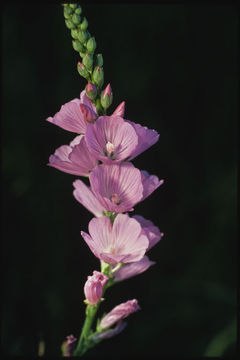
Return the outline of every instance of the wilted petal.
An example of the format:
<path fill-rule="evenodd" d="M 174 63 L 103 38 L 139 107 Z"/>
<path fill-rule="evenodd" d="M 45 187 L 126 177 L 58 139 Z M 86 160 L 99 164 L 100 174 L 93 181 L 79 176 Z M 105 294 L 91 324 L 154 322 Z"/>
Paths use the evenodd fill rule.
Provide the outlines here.
<path fill-rule="evenodd" d="M 70 144 L 70 146 L 64 145 L 57 149 L 54 154 L 50 156 L 48 165 L 56 168 L 61 171 L 75 175 L 88 176 L 90 171 L 95 167 L 98 163 L 97 159 L 89 152 L 85 142 L 84 136 L 80 135 L 75 138 Z"/>
<path fill-rule="evenodd" d="M 141 200 L 142 201 L 150 195 L 151 195 L 153 191 L 154 191 L 160 186 L 163 184 L 164 180 L 159 180 L 159 178 L 155 175 L 151 175 L 146 171 L 141 171 L 141 175 L 143 188 L 143 196 Z"/>
<path fill-rule="evenodd" d="M 149 241 L 149 245 L 147 251 L 149 250 L 160 241 L 164 234 L 160 232 L 159 228 L 153 224 L 150 220 L 148 220 L 143 217 L 139 215 L 134 215 L 133 218 L 139 222 L 142 228 L 142 233 L 146 235 Z"/>
<path fill-rule="evenodd" d="M 119 305 L 115 307 L 107 314 L 103 317 L 100 323 L 101 328 L 108 328 L 115 324 L 117 322 L 125 318 L 130 315 L 130 314 L 139 310 L 140 310 L 137 299 L 133 299 Z"/>
<path fill-rule="evenodd" d="M 73 181 L 73 185 L 75 189 L 73 192 L 75 199 L 79 202 L 97 217 L 99 217 L 103 215 L 103 211 L 107 211 L 106 210 L 93 193 L 91 189 L 80 180 Z"/>
<path fill-rule="evenodd" d="M 116 335 L 117 335 L 124 330 L 127 325 L 127 323 L 121 320 L 117 323 L 117 324 L 114 329 L 111 329 L 107 331 L 103 331 L 102 333 L 99 333 L 93 336 L 92 339 L 92 340 L 96 341 L 110 338 Z"/>
<path fill-rule="evenodd" d="M 141 177 L 141 172 L 130 163 L 124 163 L 120 165 L 99 165 L 93 169 L 89 177 L 92 190 L 104 208 L 109 211 L 114 212 L 119 212 L 132 211 L 134 205 L 142 199 L 143 191 L 143 187 Z"/>
<path fill-rule="evenodd" d="M 140 261 L 134 262 L 127 264 L 124 265 L 114 273 L 115 281 L 119 281 L 127 279 L 140 274 L 144 272 L 151 266 L 156 263 L 153 261 L 149 260 L 148 256 L 145 255 Z"/>
<path fill-rule="evenodd" d="M 98 303 L 102 296 L 103 291 L 103 287 L 104 287 L 109 278 L 105 275 L 97 271 L 94 271 L 92 276 L 88 276 L 88 278 L 84 286 L 84 293 L 89 304 L 94 305 Z"/>

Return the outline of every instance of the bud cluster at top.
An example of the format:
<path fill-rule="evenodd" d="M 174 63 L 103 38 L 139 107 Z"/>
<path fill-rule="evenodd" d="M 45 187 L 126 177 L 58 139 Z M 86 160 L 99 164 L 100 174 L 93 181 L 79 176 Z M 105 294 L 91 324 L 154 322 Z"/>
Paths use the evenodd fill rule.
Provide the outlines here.
<path fill-rule="evenodd" d="M 102 105 L 102 100 L 101 102 L 99 98 L 97 102 L 97 95 L 100 95 L 102 87 L 104 82 L 103 59 L 102 54 L 95 54 L 96 44 L 95 38 L 91 36 L 88 30 L 88 22 L 86 18 L 82 16 L 82 10 L 80 4 L 63 4 L 64 10 L 65 25 L 71 30 L 71 35 L 73 39 L 72 43 L 74 50 L 78 52 L 83 61 L 78 61 L 77 67 L 79 74 L 89 82 L 96 86 L 96 91 L 94 95 L 87 92 L 87 95 L 92 101 L 97 103 L 98 110 L 101 112 L 102 110 L 107 108 Z"/>

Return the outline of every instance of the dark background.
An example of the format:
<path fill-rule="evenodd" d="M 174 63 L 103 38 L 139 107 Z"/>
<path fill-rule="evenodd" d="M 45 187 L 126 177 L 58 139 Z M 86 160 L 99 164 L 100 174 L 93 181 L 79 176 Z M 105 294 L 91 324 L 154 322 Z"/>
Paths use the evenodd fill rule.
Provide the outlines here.
<path fill-rule="evenodd" d="M 236 8 L 224 5 L 136 4 L 83 4 L 82 9 L 89 23 L 89 32 L 97 39 L 97 52 L 102 52 L 104 59 L 105 85 L 110 81 L 114 95 L 110 114 L 121 101 L 126 100 L 126 117 L 130 120 L 155 129 L 161 134 L 159 142 L 132 162 L 137 166 L 165 179 L 165 183 L 150 197 L 135 207 L 135 213 L 152 220 L 166 235 L 149 253 L 150 258 L 158 263 L 143 274 L 122 283 L 108 291 L 101 310 L 108 311 L 114 306 L 129 299 L 137 298 L 142 310 L 128 318 L 128 327 L 119 336 L 103 342 L 87 353 L 86 357 L 119 355 L 124 356 L 194 356 L 235 354 L 236 330 L 236 203 L 237 181 L 237 39 L 238 21 Z M 84 318 L 83 286 L 87 277 L 95 269 L 99 269 L 99 263 L 80 236 L 80 230 L 86 231 L 92 215 L 74 199 L 72 183 L 76 177 L 46 166 L 49 157 L 60 145 L 69 143 L 75 136 L 45 121 L 48 116 L 53 116 L 64 103 L 78 96 L 86 84 L 75 69 L 79 56 L 72 48 L 70 32 L 65 26 L 62 7 L 55 3 L 14 3 L 2 6 L 2 72 L 2 268 L 2 350 L 7 355 L 37 356 L 39 340 L 45 341 L 45 355 L 60 355 L 60 344 L 71 333 L 78 337 Z"/>

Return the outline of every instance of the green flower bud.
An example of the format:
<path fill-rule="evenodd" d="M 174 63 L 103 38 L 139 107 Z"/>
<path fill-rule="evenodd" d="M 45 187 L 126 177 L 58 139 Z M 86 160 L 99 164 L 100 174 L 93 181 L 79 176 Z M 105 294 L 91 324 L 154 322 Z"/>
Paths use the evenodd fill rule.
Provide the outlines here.
<path fill-rule="evenodd" d="M 79 52 L 79 53 L 82 59 L 85 55 L 85 52 Z"/>
<path fill-rule="evenodd" d="M 88 39 L 87 43 L 86 47 L 87 45 L 87 52 L 91 54 L 93 54 L 96 48 L 96 42 L 94 37 L 90 37 L 92 38 Z"/>
<path fill-rule="evenodd" d="M 76 28 L 75 24 L 73 24 L 73 22 L 71 20 L 67 19 L 66 18 L 65 23 L 67 27 L 67 28 L 72 29 Z"/>
<path fill-rule="evenodd" d="M 84 31 L 86 30 L 88 26 L 88 22 L 86 18 L 84 16 L 84 18 L 81 24 L 80 25 L 80 29 Z"/>
<path fill-rule="evenodd" d="M 72 18 L 72 22 L 76 25 L 79 25 L 81 21 L 81 19 L 80 15 L 76 14 L 73 14 Z"/>
<path fill-rule="evenodd" d="M 109 83 L 103 92 L 102 90 L 101 97 L 101 104 L 104 109 L 106 109 L 111 105 L 113 98 L 112 90 L 110 85 Z"/>
<path fill-rule="evenodd" d="M 86 95 L 91 99 L 89 100 L 95 100 L 95 99 L 97 95 L 97 89 L 95 85 L 90 82 L 89 81 L 85 88 Z"/>
<path fill-rule="evenodd" d="M 74 11 L 78 6 L 79 5 L 75 3 L 73 4 L 69 4 L 70 8 L 72 8 Z"/>
<path fill-rule="evenodd" d="M 102 54 L 97 54 L 96 57 L 96 66 L 98 66 L 102 67 L 103 65 L 103 59 Z"/>
<path fill-rule="evenodd" d="M 83 58 L 83 65 L 89 70 L 91 70 L 93 65 L 93 59 L 92 55 L 88 54 L 86 54 Z"/>
<path fill-rule="evenodd" d="M 78 30 L 77 29 L 73 29 L 72 28 L 71 33 L 72 38 L 77 40 L 78 38 Z"/>
<path fill-rule="evenodd" d="M 103 84 L 104 80 L 104 75 L 103 68 L 99 66 L 96 66 L 93 72 L 93 80 L 94 84 L 96 84 L 98 88 L 101 88 Z"/>
<path fill-rule="evenodd" d="M 80 6 L 78 6 L 75 10 L 75 14 L 80 15 L 82 12 L 82 10 Z"/>
<path fill-rule="evenodd" d="M 77 52 L 81 52 L 84 51 L 84 46 L 77 40 L 73 40 L 72 43 L 72 45 L 75 51 L 76 50 Z"/>
<path fill-rule="evenodd" d="M 87 41 L 88 37 L 86 31 L 78 30 L 78 38 L 81 43 L 85 43 Z"/>
<path fill-rule="evenodd" d="M 70 18 L 73 11 L 69 6 L 64 6 L 64 15 L 65 19 L 69 19 Z"/>
<path fill-rule="evenodd" d="M 79 74 L 86 79 L 89 80 L 89 74 L 87 70 L 84 65 L 80 62 L 78 62 L 77 67 Z"/>

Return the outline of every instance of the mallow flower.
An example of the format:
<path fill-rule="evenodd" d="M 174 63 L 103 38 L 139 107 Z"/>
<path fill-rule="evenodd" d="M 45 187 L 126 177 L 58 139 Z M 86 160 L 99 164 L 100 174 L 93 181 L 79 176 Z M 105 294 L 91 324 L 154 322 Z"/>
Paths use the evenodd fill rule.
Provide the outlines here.
<path fill-rule="evenodd" d="M 83 238 L 95 256 L 104 261 L 110 264 L 126 263 L 138 261 L 142 259 L 148 247 L 149 242 L 146 236 L 142 234 L 142 229 L 140 223 L 126 214 L 118 214 L 112 225 L 110 218 L 106 216 L 94 218 L 90 221 L 88 226 L 89 234 L 82 231 L 81 234 Z"/>
<path fill-rule="evenodd" d="M 86 131 L 86 142 L 90 152 L 99 160 L 107 164 L 116 163 L 123 161 L 131 155 L 134 151 L 138 143 L 138 137 L 133 127 L 122 118 L 119 116 L 113 115 L 111 116 L 102 116 L 97 119 L 93 124 L 89 124 Z"/>
<path fill-rule="evenodd" d="M 90 172 L 94 167 L 98 165 L 98 160 L 90 153 L 86 144 L 84 135 L 79 135 L 68 145 L 64 145 L 58 148 L 53 155 L 50 156 L 48 165 L 57 169 L 64 172 L 75 175 L 84 176 L 88 176 Z"/>
<path fill-rule="evenodd" d="M 86 186 L 81 180 L 76 180 L 73 184 L 75 189 L 73 194 L 77 201 L 78 201 L 97 217 L 103 215 L 103 212 L 107 211 L 119 213 L 134 210 L 133 206 L 134 206 L 148 196 L 163 183 L 163 180 L 159 180 L 157 176 L 153 175 L 149 175 L 146 171 L 141 171 L 135 167 L 132 163 L 126 162 L 122 164 L 107 165 L 105 164 L 98 165 L 92 170 L 89 176 L 91 187 Z"/>

